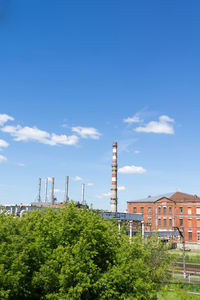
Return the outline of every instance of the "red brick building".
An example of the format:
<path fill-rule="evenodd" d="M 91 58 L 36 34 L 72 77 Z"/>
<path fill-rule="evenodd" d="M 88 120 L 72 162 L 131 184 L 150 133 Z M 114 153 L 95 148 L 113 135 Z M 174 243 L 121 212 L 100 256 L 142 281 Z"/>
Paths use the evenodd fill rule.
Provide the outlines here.
<path fill-rule="evenodd" d="M 192 247 L 194 244 L 200 248 L 200 197 L 183 193 L 177 192 L 175 193 L 170 193 L 162 195 L 155 197 L 150 196 L 145 199 L 137 200 L 128 202 L 128 213 L 143 213 L 144 217 L 145 229 L 146 232 L 152 232 L 156 231 L 163 234 L 163 236 L 168 237 L 175 237 L 175 227 L 178 227 L 184 230 L 184 234 L 186 243 Z"/>

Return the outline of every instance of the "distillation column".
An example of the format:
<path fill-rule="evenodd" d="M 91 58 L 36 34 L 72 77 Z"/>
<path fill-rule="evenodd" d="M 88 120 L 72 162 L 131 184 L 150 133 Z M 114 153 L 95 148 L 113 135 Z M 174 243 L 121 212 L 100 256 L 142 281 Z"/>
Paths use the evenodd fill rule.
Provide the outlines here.
<path fill-rule="evenodd" d="M 112 168 L 112 180 L 111 197 L 111 212 L 117 212 L 117 142 L 114 142 L 113 145 L 113 151 Z"/>

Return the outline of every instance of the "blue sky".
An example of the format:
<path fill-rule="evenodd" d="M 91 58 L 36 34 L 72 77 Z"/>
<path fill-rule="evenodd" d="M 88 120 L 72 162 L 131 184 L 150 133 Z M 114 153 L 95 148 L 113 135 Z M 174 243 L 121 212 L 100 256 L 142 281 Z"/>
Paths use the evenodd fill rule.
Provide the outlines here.
<path fill-rule="evenodd" d="M 200 38 L 199 1 L 131 1 L 110 1 L 22 0 L 0 0 L 0 163 L 1 174 L 0 189 L 0 203 L 29 203 L 36 199 L 38 177 L 55 177 L 56 196 L 61 202 L 63 195 L 65 176 L 70 175 L 69 196 L 78 202 L 81 198 L 81 184 L 86 183 L 86 201 L 94 207 L 109 209 L 110 205 L 109 196 L 111 181 L 112 142 L 117 141 L 119 146 L 118 161 L 120 170 L 118 176 L 119 190 L 119 210 L 124 211 L 126 207 L 126 201 L 160 193 L 181 191 L 200 195 L 200 171 L 199 153 L 200 143 L 198 134 L 200 129 Z"/>

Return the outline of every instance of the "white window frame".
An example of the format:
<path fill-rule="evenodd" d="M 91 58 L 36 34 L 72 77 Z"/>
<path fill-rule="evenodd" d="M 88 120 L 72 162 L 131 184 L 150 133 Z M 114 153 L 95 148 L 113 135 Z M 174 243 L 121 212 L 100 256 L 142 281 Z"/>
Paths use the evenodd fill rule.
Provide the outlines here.
<path fill-rule="evenodd" d="M 196 207 L 196 214 L 200 215 L 200 207 Z"/>

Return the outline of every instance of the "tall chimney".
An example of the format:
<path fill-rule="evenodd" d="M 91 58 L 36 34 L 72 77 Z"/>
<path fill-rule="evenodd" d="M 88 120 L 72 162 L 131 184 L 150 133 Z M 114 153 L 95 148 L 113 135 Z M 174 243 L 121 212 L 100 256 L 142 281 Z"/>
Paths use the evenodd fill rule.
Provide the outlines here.
<path fill-rule="evenodd" d="M 81 202 L 84 206 L 85 202 L 85 184 L 82 184 L 82 200 Z"/>
<path fill-rule="evenodd" d="M 41 202 L 41 178 L 39 178 L 38 183 L 38 200 L 37 198 L 38 202 Z"/>
<path fill-rule="evenodd" d="M 66 176 L 65 190 L 65 203 L 68 203 L 68 188 L 69 180 L 69 176 Z"/>
<path fill-rule="evenodd" d="M 113 145 L 113 152 L 112 169 L 112 180 L 111 197 L 111 203 L 110 201 L 111 207 L 111 212 L 117 212 L 117 166 L 117 142 L 114 142 Z"/>
<path fill-rule="evenodd" d="M 53 176 L 52 180 L 52 184 L 51 197 L 51 204 L 54 205 L 54 185 L 55 179 Z"/>
<path fill-rule="evenodd" d="M 45 178 L 45 197 L 44 201 L 47 202 L 48 201 L 47 197 L 48 191 L 48 178 Z"/>

